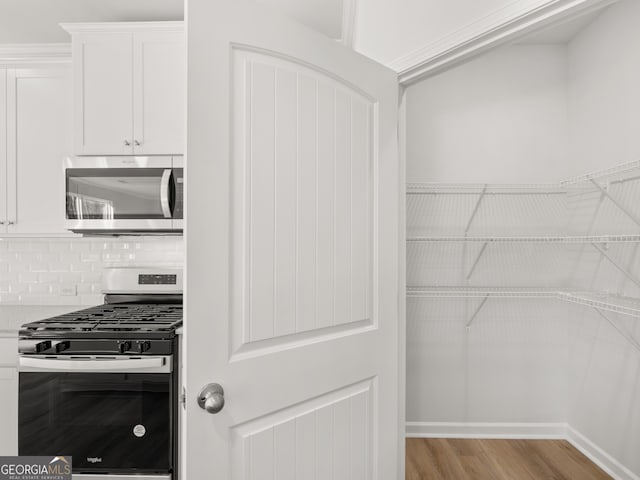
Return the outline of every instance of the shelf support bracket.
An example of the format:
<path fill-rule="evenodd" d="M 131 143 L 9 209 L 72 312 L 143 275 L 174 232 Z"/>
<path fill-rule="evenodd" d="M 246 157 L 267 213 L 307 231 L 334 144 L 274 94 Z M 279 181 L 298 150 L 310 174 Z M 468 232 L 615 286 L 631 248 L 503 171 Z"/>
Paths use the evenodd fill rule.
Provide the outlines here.
<path fill-rule="evenodd" d="M 486 295 L 482 300 L 480 304 L 471 316 L 469 320 L 466 325 L 467 330 L 468 329 L 472 326 L 471 325 L 489 298 L 489 295 Z"/>
<path fill-rule="evenodd" d="M 596 243 L 592 243 L 592 246 L 617 269 L 627 277 L 631 281 L 637 286 L 640 287 L 640 281 L 630 272 L 618 264 L 601 246 Z"/>
<path fill-rule="evenodd" d="M 640 352 L 640 345 L 630 334 L 625 331 L 602 311 L 595 307 L 593 307 L 596 312 L 604 319 L 620 334 L 638 351 Z"/>
<path fill-rule="evenodd" d="M 640 218 L 639 218 L 627 208 L 618 200 L 613 196 L 601 185 L 593 179 L 590 179 L 590 181 L 593 185 L 597 187 L 600 192 L 609 199 L 613 203 L 626 215 L 638 226 L 640 226 Z"/>
<path fill-rule="evenodd" d="M 485 241 L 482 246 L 471 267 L 466 277 L 467 280 L 469 280 L 485 251 L 487 247 L 489 242 Z"/>
<path fill-rule="evenodd" d="M 466 225 L 464 232 L 465 237 L 467 236 L 470 229 L 473 221 L 479 209 L 483 199 L 486 193 L 487 188 L 487 184 L 484 184 L 483 188 L 477 200 L 471 215 Z"/>

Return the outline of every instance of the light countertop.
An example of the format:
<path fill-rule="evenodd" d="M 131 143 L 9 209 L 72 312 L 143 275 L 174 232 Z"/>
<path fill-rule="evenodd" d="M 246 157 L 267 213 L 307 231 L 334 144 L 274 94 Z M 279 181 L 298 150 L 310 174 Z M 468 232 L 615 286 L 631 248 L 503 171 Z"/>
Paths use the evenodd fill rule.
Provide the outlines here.
<path fill-rule="evenodd" d="M 92 305 L 21 305 L 17 304 L 7 305 L 0 304 L 0 337 L 15 337 L 22 324 L 43 319 L 50 317 L 84 309 Z"/>

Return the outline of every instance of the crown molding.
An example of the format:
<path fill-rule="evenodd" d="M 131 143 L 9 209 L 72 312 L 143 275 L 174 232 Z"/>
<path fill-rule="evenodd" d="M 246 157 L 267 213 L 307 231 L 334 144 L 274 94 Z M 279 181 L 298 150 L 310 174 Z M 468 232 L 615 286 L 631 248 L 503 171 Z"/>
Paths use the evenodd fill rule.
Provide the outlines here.
<path fill-rule="evenodd" d="M 109 32 L 114 33 L 149 32 L 153 31 L 160 32 L 175 32 L 180 33 L 185 31 L 183 21 L 154 21 L 152 22 L 100 22 L 78 23 L 62 23 L 58 25 L 70 34 L 87 33 L 107 33 Z"/>
<path fill-rule="evenodd" d="M 433 43 L 415 50 L 387 64 L 398 73 L 400 83 L 407 86 L 456 65 L 490 49 L 571 17 L 598 10 L 619 0 L 519 0 L 489 14 L 440 39 Z"/>
<path fill-rule="evenodd" d="M 64 43 L 52 43 L 50 44 L 0 44 L 0 67 L 15 66 L 38 64 L 65 64 L 71 62 L 71 45 Z"/>

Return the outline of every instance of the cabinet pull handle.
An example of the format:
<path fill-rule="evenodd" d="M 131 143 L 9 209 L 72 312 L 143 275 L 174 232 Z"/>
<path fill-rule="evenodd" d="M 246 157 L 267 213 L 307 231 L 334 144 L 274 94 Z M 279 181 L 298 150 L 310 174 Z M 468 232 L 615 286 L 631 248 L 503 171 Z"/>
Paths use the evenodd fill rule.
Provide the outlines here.
<path fill-rule="evenodd" d="M 16 223 L 13 221 L 8 221 L 7 224 L 9 225 L 13 225 Z"/>
<path fill-rule="evenodd" d="M 130 142 L 129 141 L 125 139 L 123 143 L 124 143 L 125 146 L 130 146 Z"/>
<path fill-rule="evenodd" d="M 140 146 L 141 144 L 142 143 L 137 140 L 134 140 L 134 145 L 136 146 Z"/>

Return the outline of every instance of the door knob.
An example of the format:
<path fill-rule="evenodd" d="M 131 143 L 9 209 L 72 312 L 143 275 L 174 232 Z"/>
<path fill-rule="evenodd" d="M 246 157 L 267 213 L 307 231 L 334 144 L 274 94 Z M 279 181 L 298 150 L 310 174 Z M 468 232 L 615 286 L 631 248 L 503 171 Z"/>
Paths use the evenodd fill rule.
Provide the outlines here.
<path fill-rule="evenodd" d="M 225 403 L 224 396 L 224 391 L 221 385 L 215 383 L 211 383 L 202 388 L 198 396 L 198 403 L 201 408 L 206 410 L 208 413 L 215 414 L 219 412 L 223 409 Z"/>

